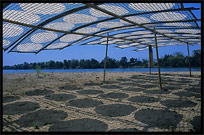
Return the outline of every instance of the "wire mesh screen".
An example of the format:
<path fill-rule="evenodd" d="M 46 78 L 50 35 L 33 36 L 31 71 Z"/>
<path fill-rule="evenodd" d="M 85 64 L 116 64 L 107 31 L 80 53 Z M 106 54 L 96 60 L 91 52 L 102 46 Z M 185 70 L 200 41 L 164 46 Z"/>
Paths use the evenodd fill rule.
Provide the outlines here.
<path fill-rule="evenodd" d="M 32 29 L 33 28 L 23 26 L 21 25 L 12 24 L 12 23 L 3 22 L 3 48 L 4 50 L 10 48 L 8 47 L 12 46 L 12 44 L 16 42 L 18 38 L 23 37 L 23 35 L 24 35 L 28 32 L 26 31 L 31 31 Z"/>
<path fill-rule="evenodd" d="M 50 31 L 41 30 L 37 30 L 30 35 L 24 40 L 22 42 L 18 42 L 17 46 L 16 47 L 12 49 L 12 51 L 27 52 L 35 52 L 41 49 L 46 46 L 46 45 L 62 35 L 63 35 L 63 33 L 59 33 Z"/>
<path fill-rule="evenodd" d="M 182 3 L 100 3 L 94 4 L 93 2 L 91 7 L 85 3 L 10 3 L 3 11 L 3 19 L 7 20 L 14 21 L 16 26 L 10 26 L 14 24 L 4 24 L 4 34 L 3 49 L 7 49 L 12 46 L 14 46 L 10 51 L 19 51 L 17 50 L 12 50 L 20 42 L 29 43 L 31 36 L 36 32 L 36 28 L 24 28 L 23 24 L 27 24 L 37 26 L 41 26 L 45 28 L 71 32 L 70 34 L 61 32 L 56 37 L 55 32 L 46 33 L 44 36 L 49 38 L 49 42 L 44 42 L 40 51 L 43 50 L 64 48 L 71 45 L 81 44 L 80 39 L 83 43 L 85 40 L 89 41 L 89 39 L 93 38 L 99 34 L 106 36 L 105 33 L 109 32 L 111 36 L 125 40 L 119 42 L 113 41 L 108 43 L 116 43 L 119 45 L 124 45 L 131 44 L 135 42 L 141 43 L 141 45 L 151 45 L 155 42 L 151 41 L 154 37 L 153 33 L 151 34 L 147 34 L 147 27 L 151 29 L 156 26 L 157 28 L 156 32 L 158 32 L 164 36 L 169 36 L 170 41 L 167 38 L 163 39 L 158 39 L 158 43 L 162 45 L 167 44 L 173 39 L 192 44 L 199 44 L 200 42 L 199 35 L 195 38 L 192 36 L 186 36 L 188 34 L 192 34 L 200 35 L 200 31 L 195 17 L 191 11 L 193 8 L 183 8 Z M 12 34 L 12 30 L 8 32 L 6 29 L 10 29 L 12 27 L 18 30 L 18 33 L 13 31 L 13 35 Z M 14 36 L 15 36 L 15 40 L 9 40 L 10 36 Z M 144 31 L 140 35 L 136 35 L 142 30 Z M 17 23 L 23 23 L 22 26 L 18 26 Z M 31 41 L 36 40 L 34 35 Z M 40 34 L 35 37 L 40 38 Z M 180 29 L 171 29 L 173 28 L 182 28 Z M 40 50 L 38 46 L 36 50 Z M 105 44 L 105 41 L 100 43 Z M 75 34 L 71 33 L 75 31 Z M 42 38 L 37 40 L 43 40 Z M 78 35 L 77 33 L 82 33 Z M 182 35 L 185 35 L 183 38 Z M 159 29 L 164 28 L 166 29 Z"/>
<path fill-rule="evenodd" d="M 3 18 L 6 19 L 7 19 L 28 24 L 38 25 L 43 22 L 58 15 L 73 9 L 76 8 L 83 6 L 83 4 L 79 3 L 40 3 L 12 3 L 3 10 Z"/>

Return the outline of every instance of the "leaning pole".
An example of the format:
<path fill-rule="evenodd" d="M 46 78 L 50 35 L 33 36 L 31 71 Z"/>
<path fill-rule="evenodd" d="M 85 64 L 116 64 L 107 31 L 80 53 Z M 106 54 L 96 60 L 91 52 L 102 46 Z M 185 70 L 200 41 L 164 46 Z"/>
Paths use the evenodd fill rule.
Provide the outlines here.
<path fill-rule="evenodd" d="M 158 52 L 157 39 L 155 31 L 156 31 L 155 26 L 154 28 L 154 32 L 155 42 L 156 50 L 157 60 L 157 64 L 158 70 L 159 80 L 160 90 L 162 90 L 161 78 L 160 69 L 159 57 Z"/>
<path fill-rule="evenodd" d="M 108 45 L 108 41 L 109 33 L 107 33 L 107 38 L 106 51 L 104 65 L 104 74 L 103 83 L 105 83 L 105 81 L 106 69 L 107 57 Z"/>

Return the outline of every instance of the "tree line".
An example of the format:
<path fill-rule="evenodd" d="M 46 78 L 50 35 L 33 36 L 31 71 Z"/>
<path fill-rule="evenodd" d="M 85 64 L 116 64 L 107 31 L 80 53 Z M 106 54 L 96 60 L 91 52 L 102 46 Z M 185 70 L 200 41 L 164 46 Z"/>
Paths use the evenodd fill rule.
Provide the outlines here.
<path fill-rule="evenodd" d="M 103 68 L 104 66 L 104 59 L 100 62 L 95 59 L 91 58 L 93 59 L 84 59 L 78 60 L 76 59 L 60 61 L 55 61 L 51 60 L 46 62 L 30 63 L 24 62 L 23 64 L 19 64 L 11 66 L 3 66 L 3 69 L 15 69 L 13 70 L 20 69 L 36 69 L 36 67 L 40 67 L 42 69 L 90 69 Z M 107 60 L 106 68 L 129 68 L 144 67 L 148 67 L 148 62 L 150 62 L 146 59 L 142 59 L 142 60 L 135 58 L 130 58 L 129 60 L 125 57 L 123 57 L 119 60 L 118 60 L 108 57 Z M 165 55 L 161 58 L 160 59 L 160 66 L 163 67 L 188 67 L 189 63 L 188 62 L 188 56 L 184 56 L 181 52 L 177 52 L 172 55 Z M 201 51 L 200 49 L 198 50 L 194 50 L 192 55 L 190 59 L 192 68 L 193 67 L 201 67 Z M 157 66 L 157 62 L 155 60 L 154 65 Z"/>

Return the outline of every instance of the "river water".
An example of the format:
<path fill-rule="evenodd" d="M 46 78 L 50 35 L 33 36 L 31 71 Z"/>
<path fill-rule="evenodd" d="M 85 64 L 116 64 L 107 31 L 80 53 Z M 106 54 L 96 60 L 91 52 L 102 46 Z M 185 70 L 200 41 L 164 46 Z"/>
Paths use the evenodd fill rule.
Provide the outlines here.
<path fill-rule="evenodd" d="M 102 72 L 105 70 L 101 68 L 102 69 L 42 69 L 41 72 Z M 122 69 L 118 68 L 116 69 L 106 69 L 107 72 L 149 72 L 149 68 L 126 68 Z M 188 72 L 189 70 L 189 68 L 160 68 L 160 71 L 163 72 Z M 36 70 L 3 70 L 3 73 L 31 73 L 36 72 Z M 201 68 L 191 68 L 191 71 L 194 72 L 194 71 L 201 72 Z M 158 72 L 158 70 L 156 67 L 151 69 L 152 72 Z"/>

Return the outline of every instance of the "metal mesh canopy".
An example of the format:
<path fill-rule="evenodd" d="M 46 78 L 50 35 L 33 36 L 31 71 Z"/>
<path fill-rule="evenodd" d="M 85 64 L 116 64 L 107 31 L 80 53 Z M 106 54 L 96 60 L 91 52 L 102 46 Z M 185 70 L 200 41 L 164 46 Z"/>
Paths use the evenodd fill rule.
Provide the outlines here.
<path fill-rule="evenodd" d="M 201 34 L 201 30 L 197 23 L 201 19 L 197 19 L 191 10 L 198 10 L 198 8 L 190 7 L 192 8 L 185 8 L 182 3 L 96 3 L 21 3 L 11 3 L 3 9 L 3 50 L 9 52 L 38 53 L 43 50 L 63 49 L 66 47 L 74 45 L 105 45 L 107 38 L 107 31 L 109 34 L 109 39 L 108 44 L 122 49 L 131 47 L 133 50 L 138 51 L 145 50 L 150 45 L 154 47 L 154 33 L 157 33 L 158 46 L 184 45 L 187 43 L 195 45 L 200 44 Z M 154 31 L 153 26 L 157 29 Z"/>

